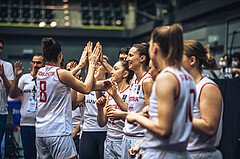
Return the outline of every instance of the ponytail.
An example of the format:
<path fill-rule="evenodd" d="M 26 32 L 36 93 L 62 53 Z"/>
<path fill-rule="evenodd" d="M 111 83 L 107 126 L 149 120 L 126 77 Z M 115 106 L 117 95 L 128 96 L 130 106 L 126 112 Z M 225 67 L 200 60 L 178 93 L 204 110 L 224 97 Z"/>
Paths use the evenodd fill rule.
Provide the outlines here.
<path fill-rule="evenodd" d="M 155 28 L 152 33 L 151 36 L 151 40 L 152 38 L 153 42 L 158 44 L 161 49 L 162 53 L 162 56 L 167 59 L 166 60 L 167 64 L 171 66 L 175 66 L 180 69 L 181 65 L 182 58 L 183 52 L 183 33 L 181 25 L 177 24 L 174 24 L 170 26 L 164 26 Z"/>
<path fill-rule="evenodd" d="M 197 67 L 200 73 L 201 71 L 202 73 L 203 67 L 201 66 L 204 66 L 204 68 L 211 69 L 217 69 L 220 67 L 217 64 L 217 63 L 214 56 L 210 54 L 209 45 L 207 45 L 206 44 L 205 49 L 202 44 L 196 40 L 187 40 L 185 41 L 184 42 L 184 52 L 187 57 L 195 56 L 197 60 Z"/>

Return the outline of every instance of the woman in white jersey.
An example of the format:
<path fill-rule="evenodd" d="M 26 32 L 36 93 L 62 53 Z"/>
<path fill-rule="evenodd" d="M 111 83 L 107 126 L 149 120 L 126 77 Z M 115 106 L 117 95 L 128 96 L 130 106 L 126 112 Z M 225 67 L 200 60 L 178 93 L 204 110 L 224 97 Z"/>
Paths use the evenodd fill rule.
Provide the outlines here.
<path fill-rule="evenodd" d="M 100 53 L 100 44 L 98 43 L 93 52 L 89 58 L 89 66 L 88 73 L 86 79 L 84 83 L 77 79 L 68 71 L 64 69 L 60 69 L 60 65 L 63 56 L 60 45 L 57 41 L 52 38 L 43 38 L 42 41 L 43 54 L 46 60 L 46 66 L 40 69 L 37 74 L 36 80 L 38 96 L 37 110 L 36 121 L 36 142 L 37 152 L 38 158 L 44 159 L 55 158 L 75 158 L 77 154 L 71 134 L 72 130 L 72 111 L 71 88 L 82 93 L 88 93 L 91 91 L 93 84 L 93 78 L 95 66 L 99 58 Z M 33 103 L 33 105 L 37 103 Z"/>
<path fill-rule="evenodd" d="M 153 85 L 149 108 L 149 119 L 136 113 L 129 113 L 126 118 L 128 122 L 132 123 L 136 122 L 147 128 L 147 132 L 145 135 L 143 144 L 141 146 L 145 151 L 143 158 L 147 159 L 166 158 L 187 158 L 186 146 L 190 135 L 192 122 L 192 114 L 191 109 L 193 105 L 195 96 L 195 84 L 192 77 L 183 69 L 181 67 L 181 63 L 183 52 L 183 42 L 182 27 L 176 23 L 171 26 L 156 27 L 151 35 L 150 45 L 149 50 L 150 58 L 152 61 L 154 66 L 162 69 L 161 73 L 157 75 L 156 80 Z"/>
<path fill-rule="evenodd" d="M 217 84 L 210 79 L 201 75 L 202 71 L 202 64 L 206 69 L 211 69 L 218 68 L 215 59 L 209 52 L 209 50 L 204 48 L 201 43 L 195 40 L 186 40 L 184 43 L 184 54 L 182 64 L 185 69 L 192 75 L 196 84 L 196 88 L 197 92 L 196 102 L 193 109 L 193 114 L 192 131 L 187 148 L 191 158 L 218 159 L 222 158 L 221 152 L 215 148 L 219 145 L 221 137 L 222 131 L 222 122 L 223 104 L 221 92 Z"/>
<path fill-rule="evenodd" d="M 106 98 L 104 97 L 99 98 L 97 103 L 98 109 L 98 124 L 102 127 L 106 125 L 107 123 L 107 134 L 106 139 L 104 145 L 104 158 L 107 159 L 113 158 L 118 159 L 122 158 L 121 157 L 121 152 L 122 140 L 124 133 L 123 134 L 124 121 L 120 120 L 112 120 L 108 118 L 107 117 L 107 109 L 110 109 L 116 111 L 121 111 L 121 110 L 110 95 L 107 96 L 107 102 L 105 107 L 105 102 L 101 103 L 100 105 L 100 101 Z M 129 70 L 127 61 L 122 60 L 120 61 L 119 61 L 113 66 L 113 70 L 111 72 L 112 80 L 117 83 L 117 91 L 119 95 L 123 101 L 127 101 L 128 100 L 129 90 L 129 83 L 133 76 L 133 71 Z"/>
<path fill-rule="evenodd" d="M 142 113 L 145 106 L 149 104 L 149 98 L 151 94 L 151 90 L 153 82 L 151 76 L 146 69 L 149 63 L 148 44 L 143 43 L 141 44 L 134 44 L 130 50 L 128 56 L 126 60 L 128 63 L 130 70 L 134 71 L 135 76 L 133 78 L 130 83 L 129 100 L 125 103 L 118 94 L 116 90 L 112 88 L 113 84 L 108 85 L 106 89 L 107 89 L 108 93 L 110 94 L 121 109 L 128 112 L 122 112 L 121 115 L 119 113 L 118 111 L 111 111 L 106 115 L 110 118 L 119 118 L 119 115 L 123 118 L 130 112 Z M 140 124 L 134 125 L 136 124 L 131 124 L 125 121 L 124 133 L 122 144 L 122 154 L 121 159 L 132 159 L 128 152 L 129 149 L 137 145 L 143 138 L 146 131 Z"/>

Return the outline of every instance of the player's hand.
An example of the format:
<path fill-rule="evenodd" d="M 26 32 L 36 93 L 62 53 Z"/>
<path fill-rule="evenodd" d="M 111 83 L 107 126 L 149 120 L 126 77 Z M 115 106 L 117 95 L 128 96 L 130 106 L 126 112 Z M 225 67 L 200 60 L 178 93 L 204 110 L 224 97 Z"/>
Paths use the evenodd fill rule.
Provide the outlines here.
<path fill-rule="evenodd" d="M 96 103 L 97 107 L 102 109 L 105 105 L 106 103 L 106 98 L 103 96 L 99 98 Z"/>
<path fill-rule="evenodd" d="M 95 47 L 94 50 L 89 58 L 89 63 L 90 63 L 96 66 L 97 63 L 99 59 L 100 53 L 100 43 L 98 42 Z"/>
<path fill-rule="evenodd" d="M 128 123 L 133 124 L 136 122 L 136 117 L 137 119 L 138 114 L 134 112 L 129 112 L 127 116 L 126 117 Z"/>
<path fill-rule="evenodd" d="M 82 53 L 81 57 L 79 61 L 78 67 L 81 68 L 85 65 L 88 59 L 87 45 L 84 49 L 84 51 Z"/>
<path fill-rule="evenodd" d="M 145 151 L 144 151 L 139 154 L 138 159 L 142 159 L 142 158 L 145 153 Z"/>
<path fill-rule="evenodd" d="M 128 150 L 129 154 L 132 158 L 135 158 L 137 153 L 140 151 L 140 148 L 137 144 L 136 146 Z"/>
<path fill-rule="evenodd" d="M 14 65 L 14 73 L 17 78 L 18 78 L 23 74 L 24 68 L 23 66 L 22 68 L 22 63 L 20 61 L 16 61 Z"/>
<path fill-rule="evenodd" d="M 118 120 L 122 119 L 122 111 L 115 109 L 115 110 L 107 112 L 107 116 L 110 120 L 114 121 L 112 120 Z"/>
<path fill-rule="evenodd" d="M 112 95 L 117 94 L 117 90 L 116 85 L 113 81 L 107 80 L 103 82 L 104 86 L 103 86 L 106 90 L 109 95 L 114 96 Z"/>

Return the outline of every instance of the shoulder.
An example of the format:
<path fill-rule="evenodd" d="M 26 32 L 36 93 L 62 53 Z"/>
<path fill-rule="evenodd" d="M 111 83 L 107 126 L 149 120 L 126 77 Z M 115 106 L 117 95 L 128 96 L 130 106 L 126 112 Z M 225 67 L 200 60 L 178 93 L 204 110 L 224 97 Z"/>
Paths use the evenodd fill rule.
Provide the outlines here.
<path fill-rule="evenodd" d="M 12 68 L 12 64 L 9 62 L 2 60 L 1 59 L 2 64 L 6 67 Z"/>
<path fill-rule="evenodd" d="M 168 88 L 173 87 L 177 87 L 178 85 L 178 80 L 174 74 L 169 72 L 165 72 L 163 73 L 159 73 L 161 74 L 157 75 L 156 80 L 156 84 L 157 86 L 161 86 L 161 88 L 165 88 L 170 87 Z"/>

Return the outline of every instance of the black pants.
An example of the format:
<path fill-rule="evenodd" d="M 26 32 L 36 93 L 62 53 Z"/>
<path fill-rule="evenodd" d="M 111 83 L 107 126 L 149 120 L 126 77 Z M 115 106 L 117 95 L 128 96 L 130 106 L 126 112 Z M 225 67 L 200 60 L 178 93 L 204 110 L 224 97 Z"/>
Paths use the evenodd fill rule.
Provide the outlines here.
<path fill-rule="evenodd" d="M 80 159 L 103 159 L 104 157 L 104 143 L 106 136 L 106 132 L 83 132 L 80 142 Z"/>

